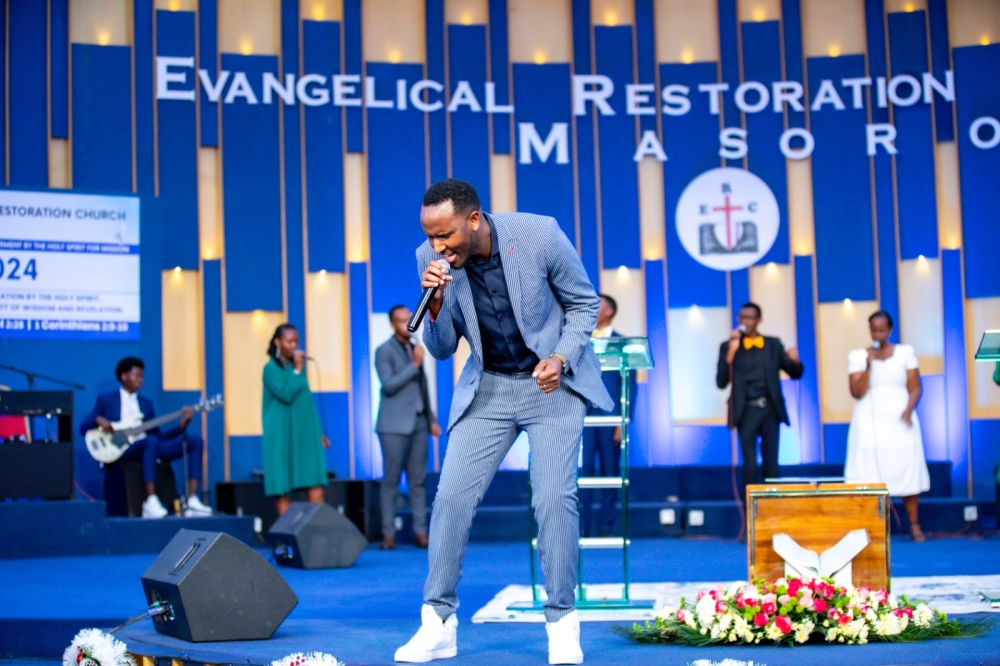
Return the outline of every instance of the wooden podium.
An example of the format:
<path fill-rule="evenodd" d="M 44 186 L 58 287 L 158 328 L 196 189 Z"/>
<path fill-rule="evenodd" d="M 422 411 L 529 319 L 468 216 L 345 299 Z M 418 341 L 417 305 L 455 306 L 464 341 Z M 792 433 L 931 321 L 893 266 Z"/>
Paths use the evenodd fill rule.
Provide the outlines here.
<path fill-rule="evenodd" d="M 851 561 L 853 585 L 889 589 L 890 577 L 889 555 L 890 551 L 890 500 L 885 484 L 804 483 L 800 484 L 775 484 L 747 485 L 747 520 L 748 568 L 750 580 L 757 578 L 775 580 L 785 575 L 784 560 L 773 550 L 772 539 L 775 534 L 786 533 L 805 549 L 821 553 L 834 546 L 851 530 L 866 529 L 871 542 Z"/>

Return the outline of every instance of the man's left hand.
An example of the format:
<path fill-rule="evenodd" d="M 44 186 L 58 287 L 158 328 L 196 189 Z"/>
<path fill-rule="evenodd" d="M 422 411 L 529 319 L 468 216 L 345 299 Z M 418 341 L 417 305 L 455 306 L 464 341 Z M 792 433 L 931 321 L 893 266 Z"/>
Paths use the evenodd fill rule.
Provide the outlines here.
<path fill-rule="evenodd" d="M 613 440 L 615 444 L 620 444 L 622 439 L 622 431 L 621 426 L 617 426 L 614 430 L 613 436 Z"/>
<path fill-rule="evenodd" d="M 540 360 L 536 366 L 532 375 L 535 379 L 540 389 L 545 393 L 550 393 L 555 390 L 560 386 L 561 377 L 563 366 L 562 361 L 555 357 Z"/>
<path fill-rule="evenodd" d="M 430 434 L 435 437 L 441 436 L 442 430 L 440 426 L 437 422 L 430 423 Z"/>
<path fill-rule="evenodd" d="M 797 363 L 800 363 L 800 359 L 796 348 L 790 348 L 786 350 L 786 353 L 791 360 Z"/>
<path fill-rule="evenodd" d="M 191 407 L 182 407 L 182 414 L 180 424 L 180 428 L 183 429 L 188 425 L 193 418 L 194 412 Z"/>

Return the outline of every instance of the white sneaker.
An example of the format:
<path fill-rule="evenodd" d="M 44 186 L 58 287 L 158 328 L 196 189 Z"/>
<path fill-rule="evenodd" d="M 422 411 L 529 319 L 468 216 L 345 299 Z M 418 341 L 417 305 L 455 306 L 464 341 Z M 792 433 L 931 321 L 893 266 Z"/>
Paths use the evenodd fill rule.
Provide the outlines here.
<path fill-rule="evenodd" d="M 166 517 L 168 513 L 167 509 L 161 503 L 157 495 L 153 494 L 148 497 L 144 502 L 142 506 L 142 517 L 150 519 L 158 519 Z"/>
<path fill-rule="evenodd" d="M 398 662 L 422 663 L 434 660 L 455 657 L 457 653 L 457 616 L 453 613 L 446 621 L 442 621 L 431 605 L 424 604 L 421 610 L 422 626 L 410 641 L 396 651 L 394 660 Z"/>
<path fill-rule="evenodd" d="M 546 622 L 546 629 L 548 640 L 549 664 L 583 664 L 583 655 L 580 643 L 580 624 L 578 611 L 574 610 L 555 622 Z"/>
<path fill-rule="evenodd" d="M 196 495 L 192 495 L 187 498 L 187 507 L 184 512 L 184 517 L 208 517 L 212 515 L 212 510 L 201 502 L 199 498 Z"/>

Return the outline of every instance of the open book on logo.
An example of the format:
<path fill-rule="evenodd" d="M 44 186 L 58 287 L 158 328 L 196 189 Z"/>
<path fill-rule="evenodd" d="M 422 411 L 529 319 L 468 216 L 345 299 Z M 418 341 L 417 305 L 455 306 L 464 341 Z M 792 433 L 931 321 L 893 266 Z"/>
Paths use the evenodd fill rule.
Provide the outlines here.
<path fill-rule="evenodd" d="M 870 540 L 866 529 L 859 529 L 850 532 L 835 545 L 821 554 L 801 547 L 791 536 L 782 533 L 773 536 L 772 543 L 774 550 L 785 562 L 785 575 L 809 579 L 816 578 L 832 578 L 838 585 L 852 585 L 851 570 L 851 561 L 869 544 Z"/>

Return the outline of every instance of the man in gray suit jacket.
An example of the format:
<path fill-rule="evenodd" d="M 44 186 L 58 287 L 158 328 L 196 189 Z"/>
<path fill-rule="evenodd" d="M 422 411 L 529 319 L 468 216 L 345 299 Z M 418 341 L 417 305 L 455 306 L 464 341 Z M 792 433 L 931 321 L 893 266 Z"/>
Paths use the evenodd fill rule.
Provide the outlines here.
<path fill-rule="evenodd" d="M 441 431 L 431 411 L 426 377 L 423 370 L 424 349 L 413 342 L 407 328 L 410 312 L 406 306 L 398 305 L 389 310 L 389 318 L 394 332 L 394 336 L 377 348 L 375 355 L 375 366 L 381 384 L 379 412 L 375 428 L 381 444 L 384 470 L 380 493 L 383 537 L 380 547 L 385 550 L 395 549 L 395 520 L 400 474 L 405 465 L 408 480 L 410 504 L 413 516 L 414 545 L 424 548 L 428 546 L 426 519 L 426 502 L 425 481 L 428 459 L 428 434 L 439 436 Z"/>
<path fill-rule="evenodd" d="M 443 360 L 455 353 L 460 336 L 467 340 L 472 351 L 453 393 L 449 426 L 450 438 L 433 509 L 430 531 L 429 575 L 425 586 L 421 628 L 411 641 L 396 651 L 396 661 L 422 662 L 456 655 L 457 589 L 465 547 L 474 513 L 496 471 L 518 434 L 526 430 L 532 451 L 530 470 L 533 509 L 539 526 L 538 547 L 546 583 L 545 611 L 550 664 L 582 663 L 578 614 L 574 607 L 579 540 L 576 481 L 578 455 L 587 401 L 607 410 L 614 406 L 601 380 L 601 368 L 590 344 L 600 301 L 573 246 L 553 218 L 517 213 L 483 214 L 473 186 L 451 178 L 432 186 L 424 196 L 420 222 L 428 239 L 416 252 L 423 288 L 436 288 L 423 338 L 433 357 Z"/>

